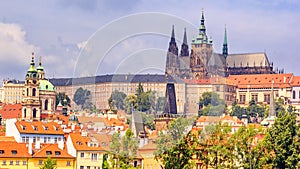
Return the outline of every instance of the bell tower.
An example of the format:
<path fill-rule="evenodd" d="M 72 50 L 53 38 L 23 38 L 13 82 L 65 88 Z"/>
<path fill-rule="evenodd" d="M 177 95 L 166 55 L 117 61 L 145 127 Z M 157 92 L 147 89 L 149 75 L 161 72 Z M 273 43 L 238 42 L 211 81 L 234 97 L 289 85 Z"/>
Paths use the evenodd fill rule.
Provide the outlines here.
<path fill-rule="evenodd" d="M 34 57 L 34 53 L 32 53 L 32 57 L 29 69 L 28 68 L 27 73 L 25 79 L 24 89 L 23 93 L 22 110 L 22 119 L 33 120 L 40 120 L 40 110 L 41 104 L 39 100 L 39 81 L 38 72 L 36 68 L 35 67 Z"/>
<path fill-rule="evenodd" d="M 212 46 L 212 40 L 207 38 L 206 31 L 204 15 L 204 11 L 202 10 L 201 22 L 200 25 L 199 29 L 199 33 L 196 38 L 194 38 L 193 37 L 191 46 L 192 50 L 191 51 L 190 66 L 193 79 L 200 79 L 207 78 L 208 74 L 207 69 L 207 64 L 209 60 L 212 56 L 213 49 Z"/>

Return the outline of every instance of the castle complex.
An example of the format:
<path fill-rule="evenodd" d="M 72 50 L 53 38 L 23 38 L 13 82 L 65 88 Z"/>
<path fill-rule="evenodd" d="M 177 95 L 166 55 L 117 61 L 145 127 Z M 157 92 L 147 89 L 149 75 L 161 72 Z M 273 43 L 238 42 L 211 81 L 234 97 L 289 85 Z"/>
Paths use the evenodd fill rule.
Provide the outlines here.
<path fill-rule="evenodd" d="M 206 79 L 214 76 L 215 75 L 226 77 L 230 75 L 255 74 L 271 74 L 275 73 L 273 70 L 273 63 L 270 63 L 266 54 L 264 53 L 256 53 L 234 54 L 229 54 L 228 51 L 227 36 L 226 27 L 225 30 L 222 54 L 213 52 L 213 43 L 212 39 L 209 39 L 206 33 L 205 21 L 204 17 L 204 13 L 202 12 L 201 22 L 199 29 L 199 33 L 196 37 L 192 39 L 191 46 L 191 51 L 189 51 L 188 41 L 187 39 L 186 30 L 184 30 L 184 35 L 180 53 L 179 53 L 175 38 L 174 25 L 172 29 L 171 39 L 169 45 L 166 62 L 166 73 L 172 76 L 177 77 L 184 79 Z"/>

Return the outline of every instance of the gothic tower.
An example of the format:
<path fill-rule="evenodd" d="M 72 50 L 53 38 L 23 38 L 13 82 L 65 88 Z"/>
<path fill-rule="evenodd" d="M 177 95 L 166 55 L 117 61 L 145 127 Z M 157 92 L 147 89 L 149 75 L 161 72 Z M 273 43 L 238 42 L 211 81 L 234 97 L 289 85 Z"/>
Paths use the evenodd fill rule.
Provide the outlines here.
<path fill-rule="evenodd" d="M 173 76 L 173 77 L 178 75 L 179 73 L 179 62 L 178 53 L 178 49 L 175 38 L 174 26 L 173 24 L 172 30 L 171 39 L 169 43 L 169 46 L 166 61 L 166 70 L 165 70 L 167 74 Z"/>
<path fill-rule="evenodd" d="M 40 110 L 41 104 L 39 100 L 39 81 L 38 72 L 36 68 L 35 67 L 34 57 L 34 53 L 32 53 L 32 58 L 29 69 L 28 70 L 25 78 L 24 91 L 24 95 L 22 103 L 22 119 L 33 120 L 40 120 Z"/>
<path fill-rule="evenodd" d="M 180 63 L 180 77 L 183 78 L 189 78 L 190 64 L 189 49 L 188 45 L 186 31 L 186 27 L 184 30 L 183 42 L 181 46 L 181 50 L 179 59 Z"/>
<path fill-rule="evenodd" d="M 204 22 L 205 22 L 204 16 L 204 12 L 202 10 L 201 25 L 200 23 L 199 33 L 197 37 L 193 38 L 191 46 L 192 46 L 191 55 L 190 61 L 191 75 L 194 79 L 200 79 L 207 78 L 208 75 L 207 70 L 207 64 L 212 55 L 213 50 L 212 49 L 212 40 L 208 38 L 206 34 L 206 30 Z"/>

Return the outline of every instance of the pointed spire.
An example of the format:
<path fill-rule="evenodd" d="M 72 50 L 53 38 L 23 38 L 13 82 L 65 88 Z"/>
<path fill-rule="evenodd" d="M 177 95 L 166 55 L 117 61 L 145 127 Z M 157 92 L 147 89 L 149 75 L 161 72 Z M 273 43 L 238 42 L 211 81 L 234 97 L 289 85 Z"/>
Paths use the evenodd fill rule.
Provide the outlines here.
<path fill-rule="evenodd" d="M 32 52 L 32 57 L 30 65 L 34 66 L 35 65 L 34 58 L 34 52 Z"/>
<path fill-rule="evenodd" d="M 184 31 L 183 44 L 182 42 L 180 56 L 189 56 L 188 42 L 187 41 L 186 29 L 185 27 Z"/>
<path fill-rule="evenodd" d="M 225 58 L 228 56 L 228 50 L 227 37 L 227 33 L 226 24 L 225 27 L 224 39 L 223 46 L 223 50 L 222 48 L 223 53 L 222 53 Z"/>
<path fill-rule="evenodd" d="M 172 25 L 172 32 L 171 39 L 173 39 L 173 37 L 175 41 L 175 35 L 174 29 L 174 25 Z"/>
<path fill-rule="evenodd" d="M 204 13 L 204 9 L 202 7 L 202 11 L 201 22 L 199 30 L 201 34 L 202 32 L 204 35 L 206 31 L 205 24 Z"/>
<path fill-rule="evenodd" d="M 39 66 L 42 66 L 42 56 L 40 56 L 39 59 Z"/>
<path fill-rule="evenodd" d="M 187 44 L 186 45 L 188 44 L 187 41 L 186 28 L 184 28 L 184 33 L 183 44 Z"/>

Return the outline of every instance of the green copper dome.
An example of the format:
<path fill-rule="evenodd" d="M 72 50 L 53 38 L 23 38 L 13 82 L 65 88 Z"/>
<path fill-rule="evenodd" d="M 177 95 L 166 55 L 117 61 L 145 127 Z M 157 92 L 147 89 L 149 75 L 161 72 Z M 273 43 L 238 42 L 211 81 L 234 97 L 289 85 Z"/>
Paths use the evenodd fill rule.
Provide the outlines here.
<path fill-rule="evenodd" d="M 52 83 L 47 80 L 39 80 L 40 83 L 39 88 L 41 90 L 54 91 L 54 87 Z"/>

